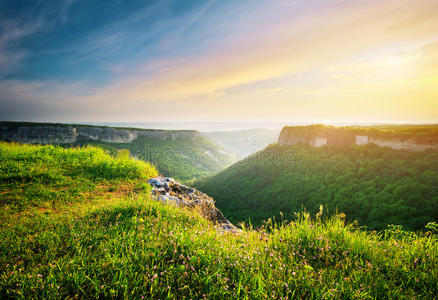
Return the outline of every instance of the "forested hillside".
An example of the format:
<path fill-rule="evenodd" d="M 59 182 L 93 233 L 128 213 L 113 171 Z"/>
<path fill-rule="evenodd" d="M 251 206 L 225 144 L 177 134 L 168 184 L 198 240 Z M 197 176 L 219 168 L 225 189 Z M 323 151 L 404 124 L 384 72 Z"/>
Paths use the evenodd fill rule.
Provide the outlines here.
<path fill-rule="evenodd" d="M 275 216 L 279 219 L 281 211 L 288 219 L 297 211 L 305 210 L 316 214 L 321 204 L 328 213 L 342 212 L 346 214 L 347 220 L 356 221 L 369 229 L 384 229 L 389 224 L 397 224 L 413 230 L 423 229 L 428 222 L 438 221 L 438 152 L 431 150 L 420 152 L 384 148 L 373 145 L 341 147 L 327 146 L 319 148 L 305 145 L 285 146 L 273 145 L 237 163 L 216 175 L 198 181 L 196 185 L 199 189 L 215 198 L 218 206 L 232 222 L 249 221 L 258 226 L 263 220 Z"/>

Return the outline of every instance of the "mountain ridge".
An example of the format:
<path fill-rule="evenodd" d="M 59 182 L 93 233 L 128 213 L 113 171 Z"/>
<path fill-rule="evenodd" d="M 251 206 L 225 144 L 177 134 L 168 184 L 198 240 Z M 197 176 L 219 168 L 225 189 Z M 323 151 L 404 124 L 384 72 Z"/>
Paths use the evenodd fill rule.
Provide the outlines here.
<path fill-rule="evenodd" d="M 81 139 L 87 139 L 95 141 L 122 143 L 129 143 L 141 137 L 165 140 L 188 139 L 195 140 L 201 136 L 200 131 L 190 130 L 167 130 L 151 129 L 114 127 L 102 126 L 55 123 L 41 123 L 19 122 L 0 122 L 0 140 L 28 143 L 37 143 L 42 144 L 59 143 L 66 144 L 73 143 Z"/>
<path fill-rule="evenodd" d="M 433 149 L 438 150 L 438 125 L 390 125 L 368 126 L 353 126 L 337 127 L 318 124 L 317 125 L 301 126 L 285 126 L 281 131 L 278 140 L 280 146 L 289 145 L 304 144 L 316 147 L 320 147 L 326 145 L 343 146 L 358 145 L 375 144 L 381 147 L 387 147 L 398 150 L 402 149 L 420 151 L 427 149 Z"/>

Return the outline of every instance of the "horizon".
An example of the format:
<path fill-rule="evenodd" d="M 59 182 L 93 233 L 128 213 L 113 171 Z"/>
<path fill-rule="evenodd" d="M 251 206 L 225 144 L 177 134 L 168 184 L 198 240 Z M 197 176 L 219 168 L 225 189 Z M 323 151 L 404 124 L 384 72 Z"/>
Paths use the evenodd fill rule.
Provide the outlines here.
<path fill-rule="evenodd" d="M 22 121 L 14 121 L 0 120 L 0 122 L 32 123 L 51 124 L 85 125 L 97 126 L 120 127 L 146 129 L 179 130 L 195 130 L 204 133 L 227 132 L 232 132 L 254 130 L 260 130 L 279 131 L 283 128 L 289 126 L 298 126 L 321 125 L 338 127 L 351 126 L 365 127 L 370 126 L 401 126 L 405 125 L 414 126 L 431 126 L 438 125 L 438 123 L 370 123 L 362 122 L 358 123 L 350 122 L 323 122 L 319 123 L 305 122 L 298 123 L 288 122 L 260 122 L 252 121 L 230 122 L 217 122 L 213 121 L 209 122 L 44 122 Z"/>
<path fill-rule="evenodd" d="M 235 122 L 303 124 L 438 124 L 438 32 L 438 20 L 435 16 L 438 6 L 434 0 L 345 1 L 214 1 L 116 1 L 51 0 L 47 1 L 2 1 L 0 8 L 0 120 L 73 123 L 231 123 Z"/>

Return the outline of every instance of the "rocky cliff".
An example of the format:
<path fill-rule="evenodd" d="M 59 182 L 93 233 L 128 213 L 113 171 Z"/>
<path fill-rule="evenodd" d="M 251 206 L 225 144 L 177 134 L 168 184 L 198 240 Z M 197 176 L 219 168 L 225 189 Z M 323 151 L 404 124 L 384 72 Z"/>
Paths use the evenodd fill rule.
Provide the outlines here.
<path fill-rule="evenodd" d="M 163 140 L 190 139 L 194 140 L 200 137 L 200 132 L 192 130 L 183 130 L 179 131 L 163 130 L 142 129 L 130 128 L 116 128 L 101 126 L 73 125 L 65 124 L 33 123 L 4 122 L 0 122 L 0 140 L 27 143 L 49 144 L 50 143 L 60 144 L 65 143 L 73 143 L 80 139 L 89 140 L 118 143 L 129 143 L 140 137 L 144 137 Z"/>
<path fill-rule="evenodd" d="M 307 144 L 316 147 L 327 145 L 334 145 L 341 146 L 356 145 L 375 144 L 382 147 L 388 147 L 399 150 L 402 149 L 420 151 L 428 149 L 433 149 L 438 150 L 438 145 L 436 133 L 431 131 L 430 135 L 421 132 L 421 139 L 411 131 L 407 135 L 402 126 L 397 130 L 387 131 L 379 130 L 375 128 L 359 127 L 338 127 L 319 125 L 311 125 L 309 126 L 285 126 L 281 132 L 278 141 L 279 145 Z"/>

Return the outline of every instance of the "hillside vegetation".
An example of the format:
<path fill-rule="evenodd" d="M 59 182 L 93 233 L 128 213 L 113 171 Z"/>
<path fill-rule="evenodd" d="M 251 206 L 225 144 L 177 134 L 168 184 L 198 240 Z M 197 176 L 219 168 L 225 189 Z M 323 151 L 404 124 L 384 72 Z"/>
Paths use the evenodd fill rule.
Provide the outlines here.
<path fill-rule="evenodd" d="M 235 298 L 353 298 L 357 299 L 392 298 L 434 298 L 438 293 L 438 246 L 435 234 L 417 235 L 394 228 L 381 234 L 366 232 L 345 224 L 342 214 L 326 220 L 320 213 L 314 220 L 304 213 L 294 222 L 285 222 L 275 225 L 267 224 L 258 230 L 245 229 L 239 234 L 219 232 L 196 212 L 151 200 L 149 186 L 144 184 L 147 178 L 157 173 L 149 164 L 131 159 L 123 152 L 113 158 L 97 148 L 66 149 L 52 146 L 35 146 L 0 143 L 0 200 L 2 213 L 0 227 L 0 297 L 45 298 L 111 298 L 203 298 L 212 299 Z"/>
<path fill-rule="evenodd" d="M 142 160 L 150 162 L 155 165 L 159 172 L 165 176 L 173 177 L 178 180 L 185 181 L 210 175 L 224 169 L 234 161 L 234 156 L 226 152 L 218 145 L 207 138 L 202 136 L 194 140 L 188 139 L 164 140 L 140 137 L 129 143 L 112 143 L 86 140 L 77 142 L 68 146 L 77 146 L 92 145 L 101 147 L 113 154 L 122 149 L 127 149 L 134 156 Z"/>
<path fill-rule="evenodd" d="M 370 229 L 384 229 L 389 224 L 403 225 L 406 229 L 417 230 L 423 229 L 428 222 L 438 221 L 438 152 L 432 150 L 420 152 L 391 150 L 373 145 L 344 147 L 326 146 L 318 148 L 303 145 L 283 146 L 273 145 L 211 177 L 198 181 L 195 185 L 202 191 L 215 198 L 217 205 L 232 222 L 250 221 L 257 226 L 264 220 L 283 212 L 288 219 L 296 212 L 306 210 L 313 214 L 317 212 L 321 203 L 329 213 L 344 212 L 349 221 L 357 220 L 359 224 Z"/>

